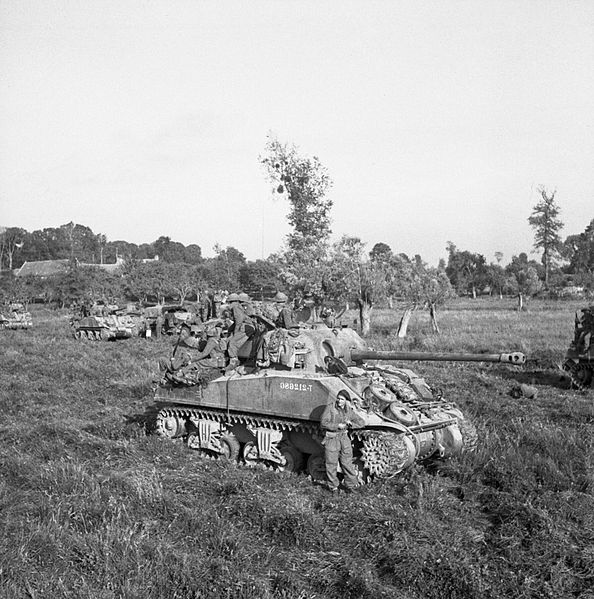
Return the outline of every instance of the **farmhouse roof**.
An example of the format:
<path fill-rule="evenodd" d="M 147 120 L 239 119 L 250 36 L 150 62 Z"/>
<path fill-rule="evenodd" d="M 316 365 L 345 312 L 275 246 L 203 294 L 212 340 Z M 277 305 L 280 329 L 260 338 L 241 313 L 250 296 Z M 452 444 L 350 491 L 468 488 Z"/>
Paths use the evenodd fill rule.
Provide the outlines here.
<path fill-rule="evenodd" d="M 48 277 L 53 276 L 67 272 L 69 263 L 69 259 L 61 259 L 57 260 L 33 261 L 27 261 L 15 272 L 16 276 L 22 277 L 27 276 Z M 105 271 L 112 273 L 121 267 L 123 263 L 122 259 L 118 258 L 115 263 L 109 264 L 100 264 L 80 263 L 79 265 L 83 267 L 90 267 L 99 268 Z"/>
<path fill-rule="evenodd" d="M 16 276 L 22 277 L 27 276 L 32 276 L 45 277 L 57 275 L 67 272 L 69 260 L 67 259 L 63 259 L 61 260 L 50 260 L 25 262 L 16 273 Z"/>

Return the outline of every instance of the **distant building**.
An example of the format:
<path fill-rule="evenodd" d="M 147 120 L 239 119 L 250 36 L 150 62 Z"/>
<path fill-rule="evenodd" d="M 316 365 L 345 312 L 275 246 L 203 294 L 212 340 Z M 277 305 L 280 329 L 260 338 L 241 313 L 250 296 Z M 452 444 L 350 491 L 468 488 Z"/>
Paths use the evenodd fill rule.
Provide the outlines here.
<path fill-rule="evenodd" d="M 15 271 L 15 275 L 18 277 L 32 276 L 42 278 L 46 278 L 66 273 L 68 270 L 70 260 L 66 259 L 59 260 L 28 261 Z M 117 272 L 124 263 L 124 259 L 118 256 L 115 263 L 109 264 L 98 264 L 78 263 L 80 266 L 98 268 L 111 273 Z"/>
<path fill-rule="evenodd" d="M 69 263 L 68 259 L 59 260 L 27 261 L 19 268 L 15 272 L 15 276 L 20 277 L 33 276 L 41 278 L 46 278 L 62 274 L 67 272 Z"/>

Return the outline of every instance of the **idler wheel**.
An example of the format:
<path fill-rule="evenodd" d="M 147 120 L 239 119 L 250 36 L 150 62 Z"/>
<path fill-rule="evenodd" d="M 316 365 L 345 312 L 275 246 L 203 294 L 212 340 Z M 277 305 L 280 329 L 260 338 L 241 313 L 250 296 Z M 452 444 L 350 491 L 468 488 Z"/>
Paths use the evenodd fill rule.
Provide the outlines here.
<path fill-rule="evenodd" d="M 417 424 L 417 418 L 413 412 L 409 409 L 398 402 L 392 402 L 386 409 L 384 413 L 389 417 L 393 418 L 400 422 L 406 426 L 412 426 Z"/>
<path fill-rule="evenodd" d="M 183 420 L 177 415 L 166 410 L 160 410 L 156 417 L 155 430 L 158 435 L 167 438 L 174 439 L 183 436 L 186 432 L 185 421 Z"/>

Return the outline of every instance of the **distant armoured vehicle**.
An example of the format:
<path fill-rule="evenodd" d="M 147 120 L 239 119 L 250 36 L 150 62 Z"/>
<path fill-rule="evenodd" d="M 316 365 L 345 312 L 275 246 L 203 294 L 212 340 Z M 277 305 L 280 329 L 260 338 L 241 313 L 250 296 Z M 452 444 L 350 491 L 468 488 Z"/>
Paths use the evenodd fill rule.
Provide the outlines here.
<path fill-rule="evenodd" d="M 594 332 L 594 305 L 587 308 L 582 309 L 575 316 L 574 337 L 566 353 L 563 365 L 563 369 L 568 372 L 573 386 L 579 389 L 583 389 L 592 386 L 593 375 L 594 371 L 594 342 L 593 338 Z"/>
<path fill-rule="evenodd" d="M 113 314 L 105 316 L 96 315 L 83 317 L 79 319 L 74 319 L 71 323 L 73 334 L 76 339 L 105 340 L 127 339 L 138 334 L 136 330 L 137 324 L 132 317 L 125 315 L 118 315 Z"/>
<path fill-rule="evenodd" d="M 25 308 L 23 304 L 15 302 L 13 302 L 0 312 L 0 329 L 27 329 L 31 327 L 33 323 L 32 320 L 31 315 Z"/>
<path fill-rule="evenodd" d="M 163 372 L 155 394 L 156 432 L 166 438 L 184 438 L 189 447 L 207 453 L 241 460 L 250 465 L 259 463 L 290 471 L 306 470 L 313 479 L 323 479 L 325 475 L 324 449 L 318 423 L 326 405 L 336 399 L 338 393 L 346 394 L 358 415 L 364 419 L 365 427 L 351 431 L 355 461 L 362 482 L 398 474 L 416 462 L 432 458 L 446 458 L 476 446 L 476 431 L 457 406 L 431 387 L 412 370 L 382 363 L 366 364 L 366 360 L 475 360 L 521 364 L 526 360 L 522 354 L 473 355 L 384 352 L 369 350 L 354 330 L 346 328 L 333 329 L 317 324 L 297 331 L 276 329 L 252 338 L 250 347 L 244 348 L 245 363 L 230 373 L 215 369 L 204 370 L 193 364 L 190 358 L 177 356 Z"/>

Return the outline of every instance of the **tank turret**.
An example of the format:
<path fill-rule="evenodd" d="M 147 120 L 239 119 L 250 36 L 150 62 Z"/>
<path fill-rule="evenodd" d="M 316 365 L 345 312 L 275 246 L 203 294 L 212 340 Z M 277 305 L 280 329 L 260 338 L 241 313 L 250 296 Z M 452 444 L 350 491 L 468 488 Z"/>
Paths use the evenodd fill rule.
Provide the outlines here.
<path fill-rule="evenodd" d="M 192 449 L 240 460 L 249 465 L 260 463 L 291 471 L 306 470 L 314 480 L 325 477 L 324 452 L 319 422 L 325 407 L 340 394 L 346 397 L 365 425 L 351 431 L 355 461 L 362 481 L 395 475 L 417 462 L 433 458 L 447 458 L 475 448 L 477 431 L 455 404 L 445 398 L 412 370 L 391 364 L 367 364 L 367 360 L 396 360 L 455 359 L 523 364 L 522 354 L 477 355 L 371 351 L 353 329 L 315 326 L 293 330 L 277 329 L 257 332 L 242 350 L 244 363 L 235 370 L 205 369 L 192 360 L 191 352 L 177 352 L 173 360 L 161 362 L 162 369 L 156 391 L 156 432 L 164 437 L 183 439 Z"/>

